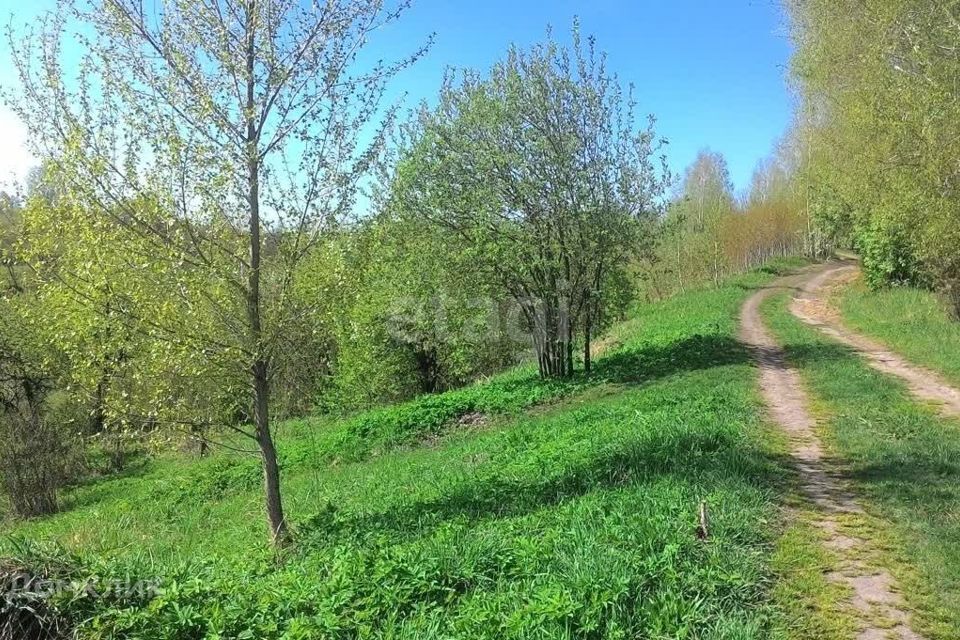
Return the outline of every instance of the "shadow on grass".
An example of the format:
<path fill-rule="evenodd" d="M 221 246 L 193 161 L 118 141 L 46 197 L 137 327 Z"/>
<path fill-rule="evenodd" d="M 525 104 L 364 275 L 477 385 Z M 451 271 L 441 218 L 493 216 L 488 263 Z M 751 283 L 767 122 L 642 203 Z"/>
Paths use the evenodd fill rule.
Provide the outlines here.
<path fill-rule="evenodd" d="M 857 357 L 853 349 L 838 343 L 819 342 L 815 343 L 792 344 L 786 345 L 782 348 L 785 361 L 792 367 L 799 369 L 810 365 L 816 362 L 833 361 L 840 361 Z"/>
<path fill-rule="evenodd" d="M 934 458 L 921 452 L 914 451 L 904 454 L 888 456 L 881 460 L 858 466 L 845 475 L 857 482 L 889 486 L 894 486 L 902 498 L 914 504 L 916 499 L 921 503 L 949 503 L 951 511 L 955 509 L 960 492 L 960 463 Z M 960 458 L 960 452 L 954 448 L 954 453 Z"/>
<path fill-rule="evenodd" d="M 598 360 L 587 380 L 598 383 L 641 384 L 682 373 L 750 362 L 750 353 L 742 343 L 729 337 L 710 335 L 696 335 L 661 346 L 649 346 L 635 349 L 623 348 Z"/>
<path fill-rule="evenodd" d="M 714 335 L 695 335 L 662 345 L 623 346 L 596 359 L 589 375 L 580 370 L 568 379 L 544 380 L 535 373 L 523 378 L 490 382 L 490 386 L 502 391 L 521 394 L 533 391 L 546 385 L 554 385 L 576 389 L 607 383 L 624 384 L 643 384 L 682 373 L 730 365 L 742 364 L 750 361 L 749 352 L 742 343 L 730 337 Z"/>
<path fill-rule="evenodd" d="M 741 437 L 725 431 L 656 431 L 639 434 L 611 451 L 610 447 L 598 447 L 597 456 L 551 473 L 550 468 L 521 479 L 505 477 L 494 469 L 477 468 L 476 473 L 439 497 L 391 508 L 383 512 L 359 515 L 339 513 L 335 505 L 326 505 L 299 525 L 299 531 L 308 548 L 311 540 L 320 543 L 343 536 L 362 536 L 374 531 L 402 534 L 425 531 L 452 520 L 477 520 L 520 516 L 575 499 L 594 491 L 633 485 L 669 475 L 681 482 L 702 481 L 709 476 L 711 483 L 734 483 L 782 491 L 791 480 L 787 459 L 749 446 Z M 595 384 L 640 385 L 683 373 L 751 362 L 750 350 L 737 340 L 718 335 L 696 335 L 667 344 L 624 347 L 598 360 L 590 377 L 581 374 L 568 383 L 587 388 Z M 543 384 L 538 378 L 511 381 L 514 389 Z"/>
<path fill-rule="evenodd" d="M 681 373 L 747 362 L 750 354 L 740 342 L 728 337 L 707 334 L 691 336 L 665 345 L 643 345 L 623 347 L 597 360 L 591 374 L 580 372 L 568 379 L 543 379 L 533 372 L 526 376 L 494 380 L 486 384 L 445 393 L 422 396 L 406 404 L 383 408 L 354 417 L 344 428 L 341 436 L 324 451 L 287 448 L 285 462 L 297 466 L 318 466 L 333 461 L 360 462 L 375 451 L 382 452 L 456 430 L 460 417 L 470 414 L 504 414 L 515 413 L 555 400 L 584 392 L 603 384 L 639 385 Z"/>
<path fill-rule="evenodd" d="M 91 472 L 64 487 L 61 495 L 59 512 L 65 512 L 99 503 L 105 498 L 115 494 L 114 482 L 118 482 L 143 478 L 155 468 L 150 457 L 146 455 L 138 455 L 125 466 L 123 470 L 112 472 Z"/>
<path fill-rule="evenodd" d="M 600 446 L 597 456 L 554 472 L 548 470 L 522 478 L 506 477 L 496 468 L 478 468 L 476 474 L 454 486 L 439 497 L 391 507 L 382 512 L 362 514 L 341 514 L 335 505 L 328 504 L 299 524 L 298 532 L 306 547 L 345 537 L 365 537 L 374 532 L 402 535 L 427 532 L 449 521 L 480 521 L 521 516 L 577 499 L 592 492 L 641 485 L 663 477 L 674 477 L 680 483 L 766 487 L 779 493 L 790 481 L 787 458 L 744 445 L 744 440 L 729 433 L 692 431 L 663 433 L 652 430 L 612 451 Z M 691 536 L 695 520 L 695 507 L 691 505 Z"/>
<path fill-rule="evenodd" d="M 749 284 L 740 282 L 735 284 L 738 289 L 749 292 L 755 292 L 768 289 L 779 292 L 786 292 L 790 291 L 799 293 L 803 291 L 802 287 L 780 283 Z M 796 273 L 786 274 L 787 275 L 796 275 Z"/>

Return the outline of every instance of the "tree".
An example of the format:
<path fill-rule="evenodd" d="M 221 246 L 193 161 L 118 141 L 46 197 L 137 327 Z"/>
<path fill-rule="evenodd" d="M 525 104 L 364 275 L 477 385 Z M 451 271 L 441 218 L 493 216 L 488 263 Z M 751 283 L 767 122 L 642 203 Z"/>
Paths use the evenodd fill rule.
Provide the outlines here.
<path fill-rule="evenodd" d="M 669 208 L 668 224 L 673 233 L 675 262 L 678 280 L 682 289 L 682 280 L 701 280 L 707 272 L 718 285 L 722 273 L 721 250 L 718 237 L 720 225 L 724 218 L 734 211 L 735 205 L 726 159 L 719 153 L 705 149 L 700 151 L 694 161 L 686 170 L 674 201 Z"/>
<path fill-rule="evenodd" d="M 687 168 L 682 185 L 681 196 L 683 200 L 684 216 L 691 231 L 695 233 L 703 233 L 722 216 L 732 211 L 734 207 L 733 189 L 726 160 L 722 154 L 705 149 L 699 151 L 693 163 Z"/>
<path fill-rule="evenodd" d="M 43 365 L 47 355 L 43 348 L 22 321 L 31 306 L 36 311 L 25 293 L 13 301 L 0 298 L 0 439 L 3 443 L 0 453 L 0 485 L 9 498 L 15 513 L 24 518 L 54 513 L 58 507 L 57 491 L 67 479 L 71 443 L 66 424 L 60 424 L 58 415 L 50 409 L 49 396 L 54 387 L 54 375 Z"/>
<path fill-rule="evenodd" d="M 0 193 L 0 443 L 0 486 L 8 497 L 15 513 L 23 518 L 54 513 L 58 507 L 57 491 L 66 480 L 70 471 L 72 442 L 65 413 L 52 410 L 48 397 L 55 388 L 57 359 L 36 332 L 30 318 L 41 315 L 33 280 L 15 250 L 22 223 L 22 210 L 16 198 Z"/>
<path fill-rule="evenodd" d="M 802 111 L 808 122 L 812 161 L 805 172 L 811 183 L 812 209 L 822 227 L 835 238 L 850 238 L 861 253 L 866 279 L 873 287 L 900 282 L 935 286 L 946 294 L 956 312 L 960 314 L 960 207 L 960 173 L 956 161 L 960 136 L 957 78 L 960 67 L 957 51 L 958 15 L 953 5 L 932 0 L 838 0 L 799 0 L 788 2 L 796 47 L 791 68 L 803 101 Z"/>
<path fill-rule="evenodd" d="M 282 502 L 279 467 L 271 427 L 271 382 L 297 347 L 299 321 L 305 313 L 290 292 L 294 270 L 331 222 L 352 212 L 358 183 L 378 156 L 392 112 L 380 109 L 386 81 L 421 54 L 422 49 L 395 63 L 359 68 L 358 57 L 374 31 L 399 17 L 407 3 L 389 7 L 381 0 L 334 0 L 316 4 L 285 0 L 211 0 L 207 2 L 100 0 L 79 4 L 67 0 L 42 23 L 41 33 L 10 41 L 23 90 L 9 102 L 27 124 L 41 156 L 53 159 L 63 180 L 64 206 L 86 221 L 90 236 L 76 240 L 84 244 L 110 240 L 128 275 L 113 283 L 130 302 L 115 310 L 128 327 L 153 341 L 157 355 L 169 354 L 172 362 L 198 363 L 177 375 L 218 373 L 225 385 L 246 378 L 254 429 L 232 428 L 255 442 L 263 465 L 267 519 L 274 544 L 289 538 Z M 89 264 L 78 271 L 59 269 L 49 245 L 59 228 L 57 221 L 41 217 L 36 221 L 34 259 L 44 278 L 65 284 L 80 301 L 103 281 Z M 64 65 L 60 46 L 72 26 L 83 51 L 81 62 Z M 78 78 L 66 77 L 64 68 L 77 68 Z M 158 285 L 170 295 L 155 299 Z"/>
<path fill-rule="evenodd" d="M 409 130 L 410 139 L 393 184 L 396 206 L 428 224 L 443 228 L 469 249 L 477 267 L 499 282 L 519 305 L 530 328 L 542 376 L 559 377 L 572 375 L 574 342 L 578 322 L 583 329 L 585 364 L 589 368 L 589 340 L 596 311 L 602 304 L 607 273 L 620 267 L 648 238 L 665 181 L 654 158 L 660 146 L 651 119 L 646 127 L 636 127 L 632 90 L 624 91 L 606 68 L 604 56 L 597 53 L 593 39 L 583 42 L 575 25 L 572 48 L 563 48 L 551 38 L 527 51 L 511 48 L 505 61 L 494 66 L 486 78 L 475 72 L 448 73 L 436 108 L 423 107 Z"/>

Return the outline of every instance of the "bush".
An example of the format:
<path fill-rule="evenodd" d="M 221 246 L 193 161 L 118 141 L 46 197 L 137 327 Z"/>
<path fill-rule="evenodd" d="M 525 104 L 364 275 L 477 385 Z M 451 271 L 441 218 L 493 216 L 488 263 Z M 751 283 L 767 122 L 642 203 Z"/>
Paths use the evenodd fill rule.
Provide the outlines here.
<path fill-rule="evenodd" d="M 0 482 L 15 514 L 21 517 L 33 517 L 54 513 L 58 510 L 57 491 L 68 479 L 72 462 L 71 448 L 58 423 L 56 414 L 49 411 L 46 405 L 46 390 L 41 381 L 22 374 L 4 377 L 0 394 L 0 455 Z"/>
<path fill-rule="evenodd" d="M 923 279 L 921 266 L 917 257 L 917 252 L 912 239 L 900 220 L 893 220 L 877 216 L 864 227 L 857 229 L 856 245 L 861 254 L 865 279 L 872 288 L 893 284 L 921 284 Z"/>

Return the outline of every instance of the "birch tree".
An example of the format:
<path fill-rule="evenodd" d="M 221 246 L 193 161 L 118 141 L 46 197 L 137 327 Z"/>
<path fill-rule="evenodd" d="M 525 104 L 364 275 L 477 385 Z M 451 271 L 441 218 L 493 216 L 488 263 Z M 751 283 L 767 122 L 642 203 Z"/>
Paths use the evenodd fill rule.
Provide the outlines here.
<path fill-rule="evenodd" d="M 120 310 L 127 324 L 157 343 L 159 352 L 178 353 L 178 362 L 197 362 L 197 374 L 211 375 L 210 361 L 226 383 L 243 378 L 252 414 L 253 428 L 234 427 L 262 458 L 267 519 L 274 544 L 289 538 L 271 421 L 271 384 L 285 359 L 298 351 L 293 325 L 308 312 L 290 294 L 296 266 L 330 226 L 353 210 L 359 185 L 378 156 L 394 110 L 382 106 L 386 83 L 424 51 L 418 48 L 394 62 L 364 64 L 366 44 L 375 31 L 398 19 L 408 3 L 390 5 L 387 0 L 152 0 L 63 0 L 35 31 L 8 36 L 22 87 L 9 101 L 29 127 L 40 157 L 52 158 L 62 181 L 60 205 L 89 223 L 90 234 L 76 242 L 97 244 L 99 229 L 123 252 L 112 256 L 128 273 L 118 284 L 130 302 Z M 82 301 L 98 283 L 96 264 L 58 263 L 54 246 L 62 221 L 53 217 L 34 221 L 34 265 L 47 281 L 57 281 Z M 82 53 L 79 60 L 65 59 L 64 45 L 71 38 Z"/>
<path fill-rule="evenodd" d="M 802 101 L 802 111 L 809 124 L 806 132 L 812 161 L 803 173 L 809 182 L 811 209 L 822 229 L 841 241 L 851 240 L 860 254 L 866 282 L 875 287 L 903 282 L 941 290 L 956 315 L 960 317 L 960 176 L 957 142 L 960 136 L 960 16 L 957 3 L 932 0 L 790 0 L 785 3 L 792 21 L 795 52 L 790 66 Z"/>

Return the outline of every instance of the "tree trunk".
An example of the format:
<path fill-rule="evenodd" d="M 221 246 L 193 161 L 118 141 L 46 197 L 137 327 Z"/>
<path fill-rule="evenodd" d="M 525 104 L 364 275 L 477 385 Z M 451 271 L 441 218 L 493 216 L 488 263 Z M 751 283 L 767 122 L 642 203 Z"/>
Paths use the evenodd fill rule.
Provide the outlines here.
<path fill-rule="evenodd" d="M 106 376 L 102 375 L 98 381 L 94 394 L 94 405 L 90 415 L 90 423 L 88 427 L 88 433 L 91 435 L 99 435 L 104 431 L 106 419 L 105 407 L 106 385 Z"/>
<path fill-rule="evenodd" d="M 437 354 L 435 349 L 428 347 L 418 346 L 414 348 L 414 358 L 417 370 L 419 381 L 420 391 L 424 393 L 436 393 L 440 388 L 440 374 Z"/>
<path fill-rule="evenodd" d="M 718 287 L 720 286 L 720 278 L 719 255 L 719 243 L 715 239 L 714 244 L 714 276 L 715 286 Z"/>
<path fill-rule="evenodd" d="M 262 458 L 267 519 L 272 541 L 275 546 L 284 544 L 288 539 L 289 535 L 282 504 L 279 468 L 276 451 L 270 428 L 269 362 L 264 353 L 260 292 L 261 270 L 261 227 L 259 205 L 259 173 L 260 165 L 259 132 L 257 127 L 255 103 L 255 58 L 256 0 L 251 0 L 247 8 L 246 25 L 246 106 L 245 111 L 247 152 L 250 259 L 247 283 L 247 312 L 251 343 L 255 356 L 251 369 L 254 396 L 253 401 L 255 434 Z"/>
<path fill-rule="evenodd" d="M 684 291 L 683 272 L 682 253 L 682 241 L 678 239 L 677 250 L 677 272 L 678 284 L 680 292 L 683 293 Z"/>
<path fill-rule="evenodd" d="M 942 287 L 944 296 L 947 302 L 950 316 L 956 321 L 960 321 L 960 278 L 953 278 L 947 277 Z"/>
<path fill-rule="evenodd" d="M 41 404 L 45 395 L 42 386 L 24 376 L 12 386 L 14 396 L 6 407 L 6 415 L 0 425 L 0 437 L 4 440 L 0 454 L 0 483 L 9 498 L 13 512 L 22 517 L 32 517 L 52 514 L 58 510 L 57 489 L 63 476 L 60 457 L 59 441 L 41 415 Z"/>
<path fill-rule="evenodd" d="M 565 310 L 560 309 L 557 305 L 544 305 L 533 311 L 535 320 L 533 324 L 534 328 L 533 342 L 537 355 L 540 375 L 544 378 L 562 378 L 569 377 L 573 372 L 572 328 L 570 324 L 569 318 L 565 318 Z"/>
<path fill-rule="evenodd" d="M 585 306 L 584 325 L 584 350 L 583 354 L 584 362 L 584 370 L 586 374 L 590 374 L 592 365 L 591 354 L 591 333 L 592 327 L 591 306 L 588 300 Z"/>
<path fill-rule="evenodd" d="M 266 363 L 261 361 L 254 364 L 254 409 L 257 441 L 261 452 L 264 474 L 264 483 L 267 517 L 273 543 L 278 546 L 284 544 L 289 539 L 289 532 L 285 519 L 282 501 L 279 468 L 276 451 L 269 425 L 269 387 Z"/>

